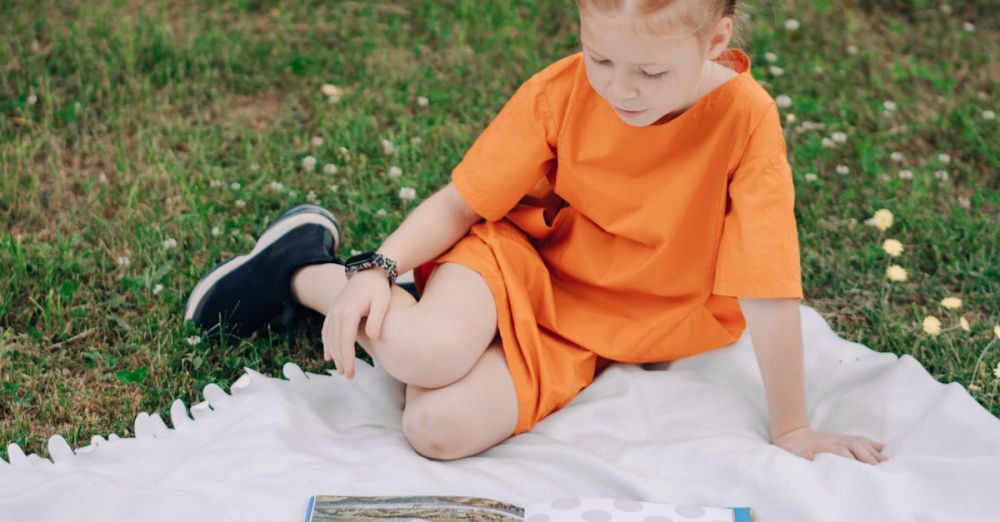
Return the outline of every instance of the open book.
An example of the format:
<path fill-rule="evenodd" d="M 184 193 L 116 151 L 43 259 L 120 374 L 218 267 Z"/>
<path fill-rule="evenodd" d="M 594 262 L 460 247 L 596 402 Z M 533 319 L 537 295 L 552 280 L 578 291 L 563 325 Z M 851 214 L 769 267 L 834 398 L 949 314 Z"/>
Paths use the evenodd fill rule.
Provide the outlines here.
<path fill-rule="evenodd" d="M 305 522 L 362 521 L 388 520 L 413 522 L 478 521 L 575 522 L 752 522 L 750 507 L 714 507 L 597 497 L 570 497 L 534 502 L 522 507 L 483 497 L 453 496 L 312 496 L 309 500 Z"/>

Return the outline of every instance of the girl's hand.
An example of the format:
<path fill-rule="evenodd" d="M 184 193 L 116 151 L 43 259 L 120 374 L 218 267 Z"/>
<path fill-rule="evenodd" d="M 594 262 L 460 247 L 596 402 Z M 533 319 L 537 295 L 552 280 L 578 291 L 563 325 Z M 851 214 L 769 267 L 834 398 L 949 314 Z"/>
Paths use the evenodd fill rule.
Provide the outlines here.
<path fill-rule="evenodd" d="M 812 461 L 815 453 L 829 452 L 871 464 L 875 464 L 887 460 L 880 452 L 884 449 L 884 445 L 861 436 L 835 433 L 814 431 L 807 427 L 803 427 L 786 433 L 774 439 L 772 443 L 790 452 Z"/>
<path fill-rule="evenodd" d="M 378 268 L 371 268 L 359 272 L 349 279 L 326 313 L 322 330 L 322 336 L 325 360 L 333 359 L 339 373 L 346 375 L 348 379 L 353 378 L 354 374 L 355 344 L 359 325 L 363 317 L 368 316 L 365 333 L 368 337 L 375 339 L 379 337 L 383 319 L 388 307 L 391 291 L 385 272 Z"/>

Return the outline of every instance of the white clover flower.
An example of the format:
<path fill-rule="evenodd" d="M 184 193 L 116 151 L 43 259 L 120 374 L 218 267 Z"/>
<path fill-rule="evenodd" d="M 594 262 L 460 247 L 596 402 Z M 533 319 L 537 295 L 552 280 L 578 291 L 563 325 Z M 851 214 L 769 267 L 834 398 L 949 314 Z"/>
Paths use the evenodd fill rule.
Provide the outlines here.
<path fill-rule="evenodd" d="M 335 85 L 329 84 L 323 84 L 321 88 L 321 92 L 325 95 L 331 97 L 335 96 L 337 97 L 341 96 L 343 92 L 341 88 Z"/>
<path fill-rule="evenodd" d="M 313 171 L 315 168 L 316 160 L 313 156 L 309 155 L 302 159 L 302 168 L 308 171 Z"/>
<path fill-rule="evenodd" d="M 962 301 L 959 297 L 950 296 L 942 299 L 940 303 L 943 307 L 950 309 L 956 309 L 962 307 Z"/>
<path fill-rule="evenodd" d="M 945 14 L 951 14 L 952 12 L 952 8 L 950 4 L 941 4 L 939 7 L 940 11 Z"/>
<path fill-rule="evenodd" d="M 36 104 L 37 100 L 37 96 L 34 94 L 32 94 L 28 96 L 27 101 L 28 105 L 32 106 Z"/>
<path fill-rule="evenodd" d="M 923 321 L 923 330 L 930 335 L 935 336 L 941 333 L 941 323 L 939 319 L 934 316 L 926 316 Z"/>
<path fill-rule="evenodd" d="M 778 66 L 769 66 L 769 71 L 772 75 L 776 76 L 780 76 L 784 73 L 784 69 Z"/>
<path fill-rule="evenodd" d="M 391 141 L 387 139 L 382 139 L 383 154 L 390 155 L 395 153 L 395 149 L 394 145 Z"/>
<path fill-rule="evenodd" d="M 793 113 L 787 113 L 785 117 L 787 123 L 794 123 L 797 119 L 795 114 Z"/>
<path fill-rule="evenodd" d="M 210 179 L 210 187 L 213 188 L 217 188 L 222 186 L 223 182 L 220 180 L 216 179 L 212 179 L 211 181 Z"/>
<path fill-rule="evenodd" d="M 970 209 L 971 205 L 971 202 L 968 196 L 958 196 L 957 199 L 960 205 L 961 206 L 965 209 Z"/>
<path fill-rule="evenodd" d="M 212 236 L 219 237 L 222 233 L 222 229 L 218 226 L 213 226 L 212 230 L 211 231 Z"/>
<path fill-rule="evenodd" d="M 811 172 L 805 174 L 805 180 L 808 182 L 814 182 L 818 180 L 816 173 Z"/>
<path fill-rule="evenodd" d="M 965 331 L 971 331 L 971 328 L 968 320 L 964 317 L 960 317 L 959 322 L 959 326 Z"/>
<path fill-rule="evenodd" d="M 789 96 L 785 95 L 780 95 L 775 98 L 776 105 L 780 108 L 789 108 L 792 104 L 792 100 Z"/>
<path fill-rule="evenodd" d="M 942 181 L 946 181 L 949 179 L 949 175 L 947 171 L 943 170 L 938 170 L 934 172 L 934 177 Z"/>
<path fill-rule="evenodd" d="M 410 141 L 411 145 L 416 146 L 420 145 L 422 142 L 422 138 L 418 136 L 416 136 L 410 139 Z"/>
<path fill-rule="evenodd" d="M 199 336 L 191 336 L 186 339 L 186 340 L 188 344 L 193 346 L 198 344 L 202 341 L 201 340 Z"/>
<path fill-rule="evenodd" d="M 346 157 L 350 155 L 350 153 L 348 149 L 344 146 L 340 146 L 339 149 L 340 153 Z"/>
<path fill-rule="evenodd" d="M 898 173 L 899 178 L 907 180 L 909 180 L 913 178 L 913 173 L 909 170 L 900 170 Z"/>
<path fill-rule="evenodd" d="M 899 152 L 895 151 L 890 154 L 890 159 L 894 162 L 900 162 L 904 159 L 904 155 Z"/>
<path fill-rule="evenodd" d="M 333 174 L 337 173 L 338 169 L 337 165 L 330 163 L 326 164 L 325 164 L 323 168 L 323 172 L 327 174 Z"/>
<path fill-rule="evenodd" d="M 230 184 L 230 188 L 235 191 L 240 189 L 241 188 L 241 184 L 238 182 L 233 182 Z"/>
<path fill-rule="evenodd" d="M 407 201 L 411 201 L 415 199 L 416 193 L 414 188 L 410 187 L 402 187 L 399 192 L 399 196 L 401 200 Z"/>
<path fill-rule="evenodd" d="M 351 249 L 350 254 L 352 255 L 350 256 L 355 256 L 361 254 L 361 251 L 356 249 Z"/>
<path fill-rule="evenodd" d="M 339 185 L 333 184 L 332 184 L 328 186 L 328 188 L 331 192 L 335 192 L 335 193 L 339 191 Z"/>
<path fill-rule="evenodd" d="M 777 61 L 778 58 L 776 54 L 772 52 L 766 52 L 764 55 L 765 60 L 772 63 Z"/>
<path fill-rule="evenodd" d="M 106 184 L 108 182 L 108 178 L 104 172 L 100 172 L 98 178 L 99 181 Z"/>
<path fill-rule="evenodd" d="M 383 217 L 387 215 L 387 211 L 383 208 L 381 208 L 376 211 L 376 215 Z"/>
<path fill-rule="evenodd" d="M 246 202 L 242 199 L 237 199 L 235 202 L 236 207 L 240 208 L 244 208 L 246 204 Z"/>
<path fill-rule="evenodd" d="M 838 131 L 833 133 L 832 132 L 831 138 L 836 142 L 840 143 L 844 143 L 847 141 L 847 137 L 846 133 Z"/>
<path fill-rule="evenodd" d="M 1000 325 L 995 325 L 993 329 L 996 338 L 1000 339 Z M 1000 366 L 997 367 L 1000 368 Z M 997 376 L 1000 377 L 1000 375 Z"/>
<path fill-rule="evenodd" d="M 252 163 L 249 167 L 250 171 L 253 172 L 257 172 L 259 169 L 259 165 L 256 163 Z"/>
<path fill-rule="evenodd" d="M 836 142 L 832 139 L 827 137 L 823 137 L 821 140 L 821 144 L 823 148 L 829 148 L 831 149 L 836 147 Z"/>
<path fill-rule="evenodd" d="M 893 215 L 891 211 L 883 208 L 876 211 L 873 217 L 874 219 L 874 224 L 881 232 L 891 227 L 893 223 Z"/>
<path fill-rule="evenodd" d="M 964 22 L 963 24 L 963 28 L 966 32 L 971 33 L 975 31 L 975 26 L 973 23 L 969 22 Z"/>
<path fill-rule="evenodd" d="M 158 283 L 159 284 L 156 284 L 152 290 L 153 295 L 158 295 L 163 289 L 163 285 Z"/>
<path fill-rule="evenodd" d="M 119 256 L 117 260 L 117 264 L 121 266 L 127 266 L 131 263 L 130 262 L 129 258 L 125 256 Z"/>
<path fill-rule="evenodd" d="M 297 191 L 293 190 L 292 190 L 287 193 L 287 194 L 290 198 L 294 198 L 293 199 L 297 197 Z"/>
<path fill-rule="evenodd" d="M 893 264 L 888 267 L 886 271 L 886 275 L 890 280 L 895 281 L 907 281 L 907 272 L 900 265 Z"/>
<path fill-rule="evenodd" d="M 311 143 L 314 147 L 318 147 L 322 145 L 323 143 L 323 138 L 318 136 L 313 136 L 311 139 Z"/>
<path fill-rule="evenodd" d="M 836 172 L 841 175 L 845 175 L 849 174 L 850 170 L 848 166 L 846 165 L 841 164 L 836 166 Z"/>
<path fill-rule="evenodd" d="M 897 110 L 897 104 L 894 102 L 889 100 L 885 100 L 884 102 L 883 100 L 883 109 L 888 112 L 893 112 Z"/>
<path fill-rule="evenodd" d="M 990 110 L 985 110 L 981 112 L 981 118 L 985 120 L 995 120 L 996 118 L 996 114 L 994 111 Z"/>
<path fill-rule="evenodd" d="M 940 153 L 937 157 L 938 161 L 945 165 L 950 164 L 951 160 L 952 159 L 950 155 L 946 153 Z"/>
<path fill-rule="evenodd" d="M 427 97 L 423 96 L 419 96 L 417 99 L 417 104 L 422 107 L 425 107 L 429 105 L 429 101 Z"/>
<path fill-rule="evenodd" d="M 800 25 L 799 21 L 795 19 L 789 19 L 784 22 L 784 26 L 787 30 L 791 31 L 795 31 L 799 29 Z"/>
<path fill-rule="evenodd" d="M 311 190 L 307 193 L 306 199 L 308 203 L 315 203 L 317 200 L 317 196 L 315 192 Z"/>
<path fill-rule="evenodd" d="M 813 69 L 814 74 L 819 75 L 823 74 L 825 70 L 822 66 L 816 65 Z"/>
<path fill-rule="evenodd" d="M 402 175 L 402 169 L 399 167 L 394 165 L 389 168 L 388 175 L 391 177 L 396 178 Z"/>
<path fill-rule="evenodd" d="M 163 248 L 168 249 L 173 248 L 177 246 L 177 241 L 173 238 L 168 238 L 161 243 Z"/>
<path fill-rule="evenodd" d="M 858 47 L 855 45 L 848 45 L 846 49 L 848 54 L 851 55 L 857 55 L 859 51 Z"/>
<path fill-rule="evenodd" d="M 897 257 L 903 252 L 904 248 L 901 242 L 895 239 L 886 239 L 882 245 L 883 250 L 893 257 Z"/>
<path fill-rule="evenodd" d="M 269 184 L 269 188 L 274 191 L 279 192 L 283 191 L 285 187 L 284 187 L 283 183 L 277 181 L 273 181 Z"/>

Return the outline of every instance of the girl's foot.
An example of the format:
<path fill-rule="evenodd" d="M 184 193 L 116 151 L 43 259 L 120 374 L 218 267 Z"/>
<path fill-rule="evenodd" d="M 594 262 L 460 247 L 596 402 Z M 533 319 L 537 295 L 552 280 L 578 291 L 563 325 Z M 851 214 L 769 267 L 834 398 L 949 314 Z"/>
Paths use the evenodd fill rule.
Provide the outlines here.
<path fill-rule="evenodd" d="M 340 224 L 332 213 L 317 205 L 298 205 L 284 213 L 263 232 L 252 251 L 220 263 L 210 270 L 194 288 L 186 303 L 184 318 L 210 334 L 225 330 L 232 335 L 243 339 L 279 315 L 282 325 L 287 327 L 304 307 L 295 301 L 291 291 L 291 276 L 299 268 L 305 265 L 319 263 L 344 263 L 334 255 L 341 241 Z"/>

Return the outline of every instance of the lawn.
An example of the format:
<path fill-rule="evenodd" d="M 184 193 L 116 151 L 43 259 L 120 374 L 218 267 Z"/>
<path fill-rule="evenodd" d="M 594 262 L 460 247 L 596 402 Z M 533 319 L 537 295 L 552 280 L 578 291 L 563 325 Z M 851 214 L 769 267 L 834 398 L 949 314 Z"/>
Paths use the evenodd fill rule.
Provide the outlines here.
<path fill-rule="evenodd" d="M 222 260 L 249 251 L 265 226 L 292 205 L 311 202 L 333 209 L 345 226 L 341 257 L 377 247 L 418 203 L 448 181 L 451 169 L 519 84 L 534 72 L 579 48 L 576 8 L 572 0 L 417 0 L 385 2 L 231 0 L 227 2 L 45 1 L 37 4 L 0 0 L 5 29 L 0 35 L 0 395 L 0 457 L 6 459 L 8 443 L 47 457 L 46 438 L 59 433 L 74 447 L 87 445 L 93 435 L 133 436 L 133 420 L 140 411 L 168 414 L 171 401 L 200 402 L 205 384 L 228 386 L 248 367 L 273 376 L 290 360 L 317 374 L 333 367 L 323 360 L 319 316 L 300 321 L 288 332 L 266 330 L 245 341 L 212 345 L 181 318 L 188 293 L 204 272 Z M 780 102 L 795 183 L 805 298 L 841 336 L 881 351 L 914 356 L 941 382 L 958 382 L 993 415 L 1000 415 L 1000 267 L 1000 177 L 998 21 L 993 3 L 791 1 L 751 3 L 746 45 L 756 77 Z"/>

